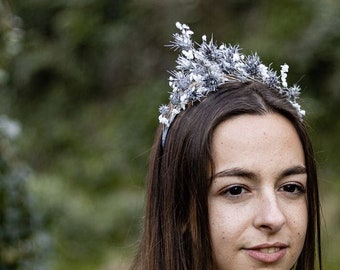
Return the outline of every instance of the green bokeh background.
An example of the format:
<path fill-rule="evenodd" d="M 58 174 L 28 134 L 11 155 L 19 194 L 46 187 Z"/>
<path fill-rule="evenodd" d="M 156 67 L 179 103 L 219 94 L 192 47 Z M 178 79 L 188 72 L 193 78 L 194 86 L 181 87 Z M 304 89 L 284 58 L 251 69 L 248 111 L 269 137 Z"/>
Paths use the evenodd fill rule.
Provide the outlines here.
<path fill-rule="evenodd" d="M 169 88 L 167 71 L 174 68 L 177 55 L 164 45 L 169 43 L 177 21 L 189 24 L 195 33 L 194 38 L 199 41 L 202 35 L 213 33 L 216 40 L 232 44 L 239 43 L 246 54 L 257 51 L 266 65 L 271 64 L 275 70 L 286 61 L 290 66 L 288 80 L 290 84 L 297 82 L 302 86 L 302 106 L 307 110 L 307 119 L 318 160 L 323 208 L 324 262 L 326 270 L 340 269 L 340 170 L 339 165 L 340 151 L 340 2 L 336 0 L 257 0 L 16 0 L 0 0 L 0 114 L 15 120 L 21 128 L 21 134 L 14 139 L 1 138 L 1 155 L 7 165 L 3 175 L 24 170 L 17 186 L 23 189 L 19 204 L 12 204 L 29 215 L 8 226 L 27 229 L 27 222 L 32 225 L 26 235 L 41 235 L 31 238 L 22 236 L 18 241 L 38 242 L 31 250 L 39 258 L 32 269 L 56 269 L 60 270 L 91 269 L 107 270 L 126 269 L 135 252 L 143 218 L 144 184 L 149 153 L 157 124 L 158 106 L 167 102 Z M 2 252 L 1 266 L 14 253 Z M 11 269 L 30 269 L 12 264 Z M 11 260 L 21 260 L 24 256 L 16 255 Z M 5 181 L 3 176 L 1 180 L 6 191 Z M 6 209 L 4 203 L 0 210 Z"/>

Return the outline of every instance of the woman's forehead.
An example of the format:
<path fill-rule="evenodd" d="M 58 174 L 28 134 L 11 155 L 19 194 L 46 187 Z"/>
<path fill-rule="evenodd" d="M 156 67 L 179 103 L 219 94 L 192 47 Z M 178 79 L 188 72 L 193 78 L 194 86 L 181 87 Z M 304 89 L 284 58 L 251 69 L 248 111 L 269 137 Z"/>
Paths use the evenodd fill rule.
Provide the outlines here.
<path fill-rule="evenodd" d="M 266 167 L 279 168 L 283 170 L 292 166 L 305 166 L 304 153 L 300 139 L 294 127 L 287 119 L 280 115 L 275 113 L 270 113 L 263 115 L 244 115 L 224 121 L 215 130 L 212 143 L 212 156 L 215 168 L 213 169 L 216 173 L 229 167 L 233 167 L 249 169 L 260 171 Z"/>

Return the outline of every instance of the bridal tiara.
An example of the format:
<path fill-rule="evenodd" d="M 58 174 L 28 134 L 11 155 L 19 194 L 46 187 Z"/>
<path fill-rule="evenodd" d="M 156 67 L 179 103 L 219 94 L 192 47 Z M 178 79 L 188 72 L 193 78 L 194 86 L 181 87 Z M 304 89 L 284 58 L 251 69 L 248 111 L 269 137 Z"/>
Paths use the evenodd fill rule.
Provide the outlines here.
<path fill-rule="evenodd" d="M 173 34 L 173 40 L 169 46 L 175 50 L 181 50 L 176 62 L 176 70 L 170 71 L 169 84 L 172 89 L 170 93 L 169 101 L 169 105 L 161 105 L 159 108 L 159 122 L 163 124 L 162 145 L 164 146 L 168 130 L 172 122 L 181 111 L 186 109 L 187 105 L 195 102 L 200 101 L 210 93 L 217 91 L 219 86 L 228 82 L 241 82 L 254 81 L 266 84 L 273 89 L 284 95 L 296 110 L 301 120 L 306 113 L 297 102 L 300 94 L 300 88 L 297 84 L 289 87 L 286 80 L 289 66 L 286 64 L 281 65 L 280 76 L 268 66 L 263 64 L 256 52 L 249 55 L 242 54 L 239 45 L 234 46 L 223 44 L 219 46 L 212 39 L 208 42 L 206 35 L 203 35 L 201 44 L 192 41 L 191 37 L 193 32 L 188 25 L 177 22 L 176 26 L 181 32 Z"/>

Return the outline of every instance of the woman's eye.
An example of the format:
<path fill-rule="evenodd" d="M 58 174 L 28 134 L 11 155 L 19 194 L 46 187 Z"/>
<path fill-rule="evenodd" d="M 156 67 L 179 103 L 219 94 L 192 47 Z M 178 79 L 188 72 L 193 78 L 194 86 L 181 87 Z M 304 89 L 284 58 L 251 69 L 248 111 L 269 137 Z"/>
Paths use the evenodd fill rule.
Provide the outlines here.
<path fill-rule="evenodd" d="M 285 192 L 297 194 L 298 193 L 303 193 L 305 192 L 305 188 L 302 186 L 298 184 L 285 184 L 285 185 L 281 187 L 281 190 Z"/>
<path fill-rule="evenodd" d="M 227 188 L 223 193 L 228 196 L 234 197 L 244 194 L 242 193 L 246 193 L 248 191 L 242 186 L 234 186 Z"/>

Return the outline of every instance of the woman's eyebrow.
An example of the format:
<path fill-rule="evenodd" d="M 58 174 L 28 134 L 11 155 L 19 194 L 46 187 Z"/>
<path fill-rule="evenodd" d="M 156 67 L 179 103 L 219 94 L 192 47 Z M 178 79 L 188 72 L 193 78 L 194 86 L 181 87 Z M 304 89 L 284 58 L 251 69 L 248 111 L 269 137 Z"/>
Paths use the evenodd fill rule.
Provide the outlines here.
<path fill-rule="evenodd" d="M 306 174 L 307 172 L 305 167 L 300 165 L 296 165 L 298 166 L 294 166 L 286 169 L 281 173 L 280 178 L 283 178 L 293 175 Z"/>
<path fill-rule="evenodd" d="M 257 177 L 255 173 L 245 169 L 237 167 L 233 168 L 229 168 L 221 171 L 215 174 L 212 178 L 213 179 L 223 177 L 236 177 L 252 179 L 256 179 Z"/>
<path fill-rule="evenodd" d="M 223 177 L 237 177 L 251 179 L 255 180 L 259 178 L 258 177 L 255 173 L 245 169 L 237 167 L 233 167 L 235 168 L 229 168 L 221 171 L 215 174 L 212 178 L 213 179 Z M 302 174 L 306 174 L 306 169 L 304 166 L 298 165 L 297 166 L 293 166 L 286 169 L 282 171 L 279 175 L 279 179 L 281 179 L 289 176 Z"/>

